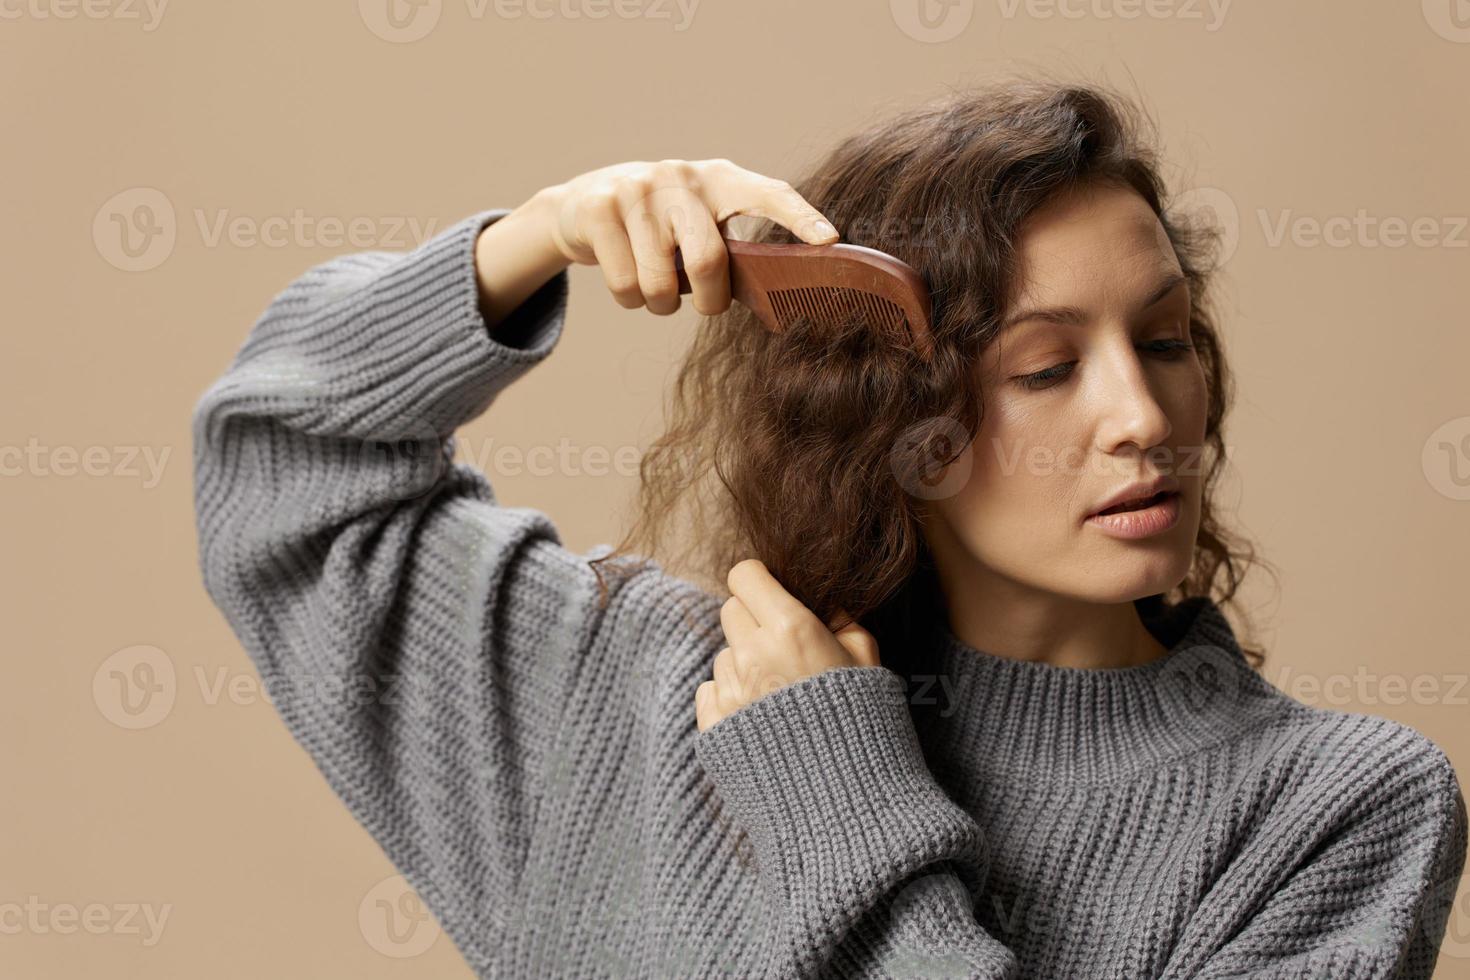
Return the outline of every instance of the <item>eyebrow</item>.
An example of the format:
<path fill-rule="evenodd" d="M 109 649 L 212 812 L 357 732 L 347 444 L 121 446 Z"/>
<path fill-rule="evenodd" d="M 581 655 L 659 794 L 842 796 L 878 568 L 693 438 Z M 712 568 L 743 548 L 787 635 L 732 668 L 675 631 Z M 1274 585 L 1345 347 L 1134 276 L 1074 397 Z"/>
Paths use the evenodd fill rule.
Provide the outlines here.
<path fill-rule="evenodd" d="M 1018 323 L 1028 320 L 1039 320 L 1064 325 L 1080 325 L 1086 322 L 1087 314 L 1079 308 L 1067 306 L 1023 309 L 1005 319 L 1000 329 L 1004 330 Z M 1187 280 L 1183 273 L 1171 272 L 1165 276 L 1146 300 L 1139 307 L 1140 311 L 1149 308 L 1158 302 Z"/>

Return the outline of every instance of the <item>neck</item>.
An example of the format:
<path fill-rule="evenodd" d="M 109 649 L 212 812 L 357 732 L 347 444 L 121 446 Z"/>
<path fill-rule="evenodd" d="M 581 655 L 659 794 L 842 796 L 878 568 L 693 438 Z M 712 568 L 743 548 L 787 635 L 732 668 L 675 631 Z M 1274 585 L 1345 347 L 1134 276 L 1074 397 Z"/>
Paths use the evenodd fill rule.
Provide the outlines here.
<path fill-rule="evenodd" d="M 994 656 L 1032 663 L 1087 669 L 1125 668 L 1148 663 L 1164 655 L 1166 648 L 1142 621 L 1131 599 L 1106 602 L 1092 601 L 1036 589 L 981 566 L 946 533 L 929 541 L 945 602 L 948 629 L 961 643 Z"/>
<path fill-rule="evenodd" d="M 1004 658 L 1053 666 L 1092 669 L 1126 668 L 1148 663 L 1164 655 L 1167 649 L 1145 625 L 1133 602 L 1095 603 L 1052 594 L 1039 594 L 1020 588 L 987 587 L 970 593 L 947 590 L 948 626 L 953 636 L 968 646 Z"/>
<path fill-rule="evenodd" d="M 1251 669 L 1241 653 L 1229 624 L 1212 601 L 1199 595 L 1161 612 L 1150 624 L 1167 646 L 1163 655 L 1140 665 L 1116 669 L 1079 669 L 1005 657 L 969 645 L 941 626 L 936 660 L 912 680 L 920 734 L 942 780 L 958 792 L 986 772 L 1006 773 L 1009 778 L 1041 777 L 1107 781 L 1222 742 L 1290 708 L 1289 700 Z"/>

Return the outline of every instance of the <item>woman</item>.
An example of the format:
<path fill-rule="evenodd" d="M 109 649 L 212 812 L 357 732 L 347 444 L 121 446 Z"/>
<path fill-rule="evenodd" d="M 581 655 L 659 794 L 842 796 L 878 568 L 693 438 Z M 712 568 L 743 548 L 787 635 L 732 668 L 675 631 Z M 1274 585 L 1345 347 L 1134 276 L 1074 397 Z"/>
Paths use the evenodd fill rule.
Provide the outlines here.
<path fill-rule="evenodd" d="M 520 207 L 472 215 L 412 252 L 345 255 L 310 270 L 277 296 L 195 412 L 196 500 L 204 582 L 251 655 L 291 731 L 482 976 L 1429 977 L 1465 858 L 1466 804 L 1445 753 L 1418 732 L 1380 717 L 1308 708 L 1266 684 L 1219 609 L 1234 594 L 1246 559 L 1210 507 L 1230 379 L 1207 305 L 1206 235 L 1169 212 L 1136 109 L 1100 88 L 1014 79 L 947 96 L 846 140 L 796 188 L 721 160 L 621 164 L 545 188 Z M 623 307 L 675 312 L 674 248 L 680 250 L 702 322 L 679 379 L 675 419 L 645 460 L 642 538 L 654 544 L 681 502 L 699 503 L 698 540 L 726 598 L 619 548 L 572 554 L 539 509 L 500 506 L 483 472 L 453 460 L 453 432 L 554 349 L 564 324 L 570 263 L 595 263 Z M 896 254 L 925 275 L 935 301 L 933 361 L 860 322 L 802 322 L 772 334 L 730 301 L 723 226 L 737 212 L 772 220 L 764 240 L 861 243 Z"/>

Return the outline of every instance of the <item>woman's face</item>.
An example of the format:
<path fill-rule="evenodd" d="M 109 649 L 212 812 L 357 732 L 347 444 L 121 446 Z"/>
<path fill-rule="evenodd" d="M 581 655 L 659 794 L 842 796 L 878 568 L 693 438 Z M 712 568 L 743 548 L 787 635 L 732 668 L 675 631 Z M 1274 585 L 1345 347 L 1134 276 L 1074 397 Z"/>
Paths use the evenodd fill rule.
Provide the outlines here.
<path fill-rule="evenodd" d="M 1202 366 L 1190 344 L 1190 294 L 1173 249 L 1150 206 L 1132 190 L 1099 184 L 1052 200 L 1023 226 L 1018 240 L 1020 277 L 1000 334 L 977 365 L 985 409 L 976 440 L 953 466 L 971 467 L 957 492 L 926 502 L 942 520 L 926 522 L 925 533 L 941 567 L 957 574 L 971 587 L 1004 584 L 1096 602 L 1123 602 L 1170 589 L 1188 573 L 1200 517 L 1207 396 Z M 1178 479 L 1177 516 L 1170 527 L 1144 536 L 1117 537 L 1087 519 L 1124 488 L 1162 475 Z"/>

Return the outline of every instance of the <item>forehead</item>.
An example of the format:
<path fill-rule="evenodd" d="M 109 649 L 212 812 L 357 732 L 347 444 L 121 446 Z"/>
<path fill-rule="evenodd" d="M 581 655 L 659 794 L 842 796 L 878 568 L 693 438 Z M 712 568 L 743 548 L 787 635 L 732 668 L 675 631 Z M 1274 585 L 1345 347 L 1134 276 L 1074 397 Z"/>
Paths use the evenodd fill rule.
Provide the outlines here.
<path fill-rule="evenodd" d="M 1056 196 L 1031 215 L 1022 226 L 1017 237 L 1017 278 L 1012 288 L 1012 304 L 1041 300 L 1071 302 L 1096 293 L 1115 293 L 1125 300 L 1133 290 L 1146 289 L 1169 273 L 1180 272 L 1180 265 L 1164 228 L 1145 200 L 1131 189 L 1108 184 L 1087 186 Z"/>

